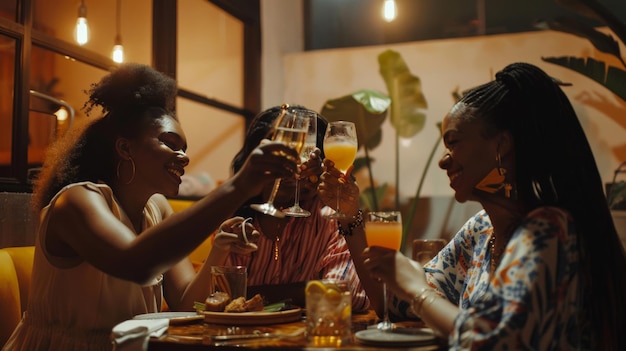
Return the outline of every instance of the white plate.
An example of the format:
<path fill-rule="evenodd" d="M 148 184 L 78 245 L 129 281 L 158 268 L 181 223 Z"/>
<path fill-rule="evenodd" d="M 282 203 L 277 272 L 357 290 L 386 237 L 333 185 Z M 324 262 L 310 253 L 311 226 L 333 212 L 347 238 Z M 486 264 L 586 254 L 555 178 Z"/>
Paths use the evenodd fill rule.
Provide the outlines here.
<path fill-rule="evenodd" d="M 196 321 L 200 321 L 205 318 L 201 315 L 200 315 L 195 312 L 161 312 L 157 313 L 150 313 L 137 315 L 132 318 L 137 320 L 156 319 L 169 319 L 171 324 L 179 324 Z"/>
<path fill-rule="evenodd" d="M 355 339 L 364 344 L 375 346 L 413 346 L 428 345 L 436 343 L 436 337 L 430 328 L 405 328 L 389 332 L 385 332 L 377 329 L 368 329 L 359 331 L 355 333 Z"/>

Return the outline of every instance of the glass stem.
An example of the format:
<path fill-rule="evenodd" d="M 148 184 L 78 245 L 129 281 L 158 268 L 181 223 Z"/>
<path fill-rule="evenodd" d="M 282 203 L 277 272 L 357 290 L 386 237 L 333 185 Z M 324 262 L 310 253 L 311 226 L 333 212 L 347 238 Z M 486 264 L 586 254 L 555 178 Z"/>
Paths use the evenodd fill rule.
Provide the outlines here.
<path fill-rule="evenodd" d="M 295 192 L 295 196 L 294 205 L 295 207 L 299 207 L 299 189 L 300 183 L 298 178 L 296 178 L 296 184 L 295 188 L 296 188 Z"/>
<path fill-rule="evenodd" d="M 340 206 L 341 188 L 341 184 L 339 184 L 337 190 L 337 206 L 336 213 L 339 214 L 341 213 Z"/>
<path fill-rule="evenodd" d="M 386 327 L 387 326 L 391 323 L 390 322 L 388 308 L 388 298 L 387 287 L 386 283 L 383 283 L 383 304 L 384 312 L 383 321 Z"/>
<path fill-rule="evenodd" d="M 274 200 L 277 193 L 278 192 L 281 181 L 281 178 L 277 178 L 274 183 L 274 185 L 271 192 L 269 200 L 266 202 L 273 205 Z"/>

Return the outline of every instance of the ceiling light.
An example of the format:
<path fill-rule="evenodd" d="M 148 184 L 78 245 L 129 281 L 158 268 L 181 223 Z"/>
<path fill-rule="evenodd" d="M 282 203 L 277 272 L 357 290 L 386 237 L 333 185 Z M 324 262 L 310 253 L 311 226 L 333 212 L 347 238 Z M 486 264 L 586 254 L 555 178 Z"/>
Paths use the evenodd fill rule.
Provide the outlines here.
<path fill-rule="evenodd" d="M 113 61 L 117 63 L 122 63 L 124 60 L 124 53 L 122 44 L 121 33 L 121 0 L 117 0 L 116 11 L 116 33 L 112 56 Z"/>
<path fill-rule="evenodd" d="M 397 16 L 397 10 L 395 0 L 384 0 L 383 11 L 383 17 L 386 22 L 392 22 Z"/>
<path fill-rule="evenodd" d="M 78 16 L 75 31 L 75 40 L 79 45 L 83 45 L 88 42 L 89 38 L 89 30 L 86 17 L 86 7 L 83 0 L 81 2 L 78 11 Z"/>

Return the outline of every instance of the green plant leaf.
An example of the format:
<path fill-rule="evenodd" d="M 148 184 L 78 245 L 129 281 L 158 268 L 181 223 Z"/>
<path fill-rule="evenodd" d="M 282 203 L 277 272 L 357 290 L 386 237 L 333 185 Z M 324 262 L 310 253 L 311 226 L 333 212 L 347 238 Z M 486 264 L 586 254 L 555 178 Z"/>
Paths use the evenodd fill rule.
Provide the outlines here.
<path fill-rule="evenodd" d="M 372 189 L 373 188 L 369 187 L 363 190 L 362 190 L 359 196 L 360 200 L 361 208 L 368 210 L 373 210 L 377 209 L 377 204 L 376 204 L 372 195 Z M 376 199 L 382 199 L 387 189 L 388 185 L 389 184 L 385 183 L 375 188 Z"/>
<path fill-rule="evenodd" d="M 611 189 L 607 197 L 609 208 L 613 208 L 617 205 L 625 201 L 626 201 L 626 182 L 620 181 L 621 182 L 616 182 L 611 185 Z"/>
<path fill-rule="evenodd" d="M 626 101 L 626 71 L 612 66 L 607 66 L 604 62 L 595 60 L 591 58 L 586 59 L 574 57 L 567 57 L 542 57 L 542 60 L 548 62 L 570 69 L 586 76 L 604 86 L 621 99 Z"/>
<path fill-rule="evenodd" d="M 596 0 L 555 0 L 555 3 L 566 9 L 591 19 L 599 20 L 608 26 L 618 37 L 622 42 L 626 43 L 626 26 L 623 21 L 616 17 L 613 12 L 607 8 L 604 4 Z"/>
<path fill-rule="evenodd" d="M 382 135 L 381 126 L 386 117 L 388 109 L 391 103 L 391 99 L 384 94 L 373 90 L 360 90 L 352 94 L 340 97 L 335 99 L 327 100 L 322 109 L 321 113 L 329 122 L 342 120 L 354 122 L 356 126 L 359 147 L 366 144 L 370 150 L 379 145 Z"/>
<path fill-rule="evenodd" d="M 545 28 L 578 36 L 589 40 L 595 48 L 602 52 L 607 53 L 621 59 L 620 47 L 618 42 L 611 35 L 600 32 L 593 27 L 573 17 L 560 17 L 556 19 L 537 23 L 535 26 L 541 28 Z"/>
<path fill-rule="evenodd" d="M 367 168 L 367 161 L 365 157 L 357 157 L 353 163 L 354 167 L 352 172 L 353 174 L 364 168 Z M 375 160 L 374 158 L 370 158 L 370 162 L 372 162 L 372 164 Z"/>
<path fill-rule="evenodd" d="M 391 108 L 390 120 L 396 131 L 400 137 L 408 138 L 413 136 L 423 129 L 426 117 L 422 110 L 427 108 L 427 103 L 424 95 L 422 91 L 421 82 L 419 78 L 411 74 L 404 60 L 398 52 L 391 50 L 386 50 L 378 56 L 380 73 L 386 84 L 389 95 L 392 101 Z"/>
<path fill-rule="evenodd" d="M 424 181 L 437 149 L 441 143 L 442 138 L 441 129 L 442 123 L 438 122 L 436 125 L 439 134 L 438 138 L 432 148 L 426 163 L 423 169 L 417 189 L 415 195 L 411 201 L 408 212 L 407 220 L 403 221 L 403 233 L 402 246 L 401 250 L 404 251 L 405 237 L 408 233 L 408 232 L 411 227 L 417 207 Z M 458 88 L 452 93 L 454 98 L 458 101 L 457 97 L 459 97 Z"/>
<path fill-rule="evenodd" d="M 588 5 L 588 1 L 582 0 L 555 0 L 555 3 L 564 8 L 571 11 L 588 18 L 597 20 L 601 20 L 598 14 Z"/>

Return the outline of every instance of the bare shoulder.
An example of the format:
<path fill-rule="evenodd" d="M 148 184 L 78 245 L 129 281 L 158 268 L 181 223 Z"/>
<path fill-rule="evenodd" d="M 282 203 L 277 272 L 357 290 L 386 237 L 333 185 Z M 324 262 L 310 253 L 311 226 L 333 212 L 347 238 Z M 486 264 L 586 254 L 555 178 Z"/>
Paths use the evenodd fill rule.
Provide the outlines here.
<path fill-rule="evenodd" d="M 94 219 L 94 216 L 100 216 L 104 213 L 111 212 L 106 200 L 102 193 L 93 188 L 81 186 L 73 186 L 64 191 L 59 195 L 54 204 L 50 209 L 49 220 L 47 228 L 46 243 L 49 252 L 58 256 L 63 256 L 67 257 L 76 255 L 76 252 L 68 246 L 69 237 L 76 233 L 84 233 L 85 224 Z"/>
<path fill-rule="evenodd" d="M 170 204 L 165 196 L 157 193 L 157 194 L 152 195 L 150 199 L 159 209 L 164 218 L 166 218 L 174 213 L 174 212 Z"/>
<path fill-rule="evenodd" d="M 104 206 L 108 207 L 106 200 L 102 193 L 94 187 L 86 186 L 73 186 L 60 193 L 52 209 L 56 215 L 75 213 L 73 214 L 79 214 L 83 212 L 89 212 L 91 208 L 96 207 Z"/>

